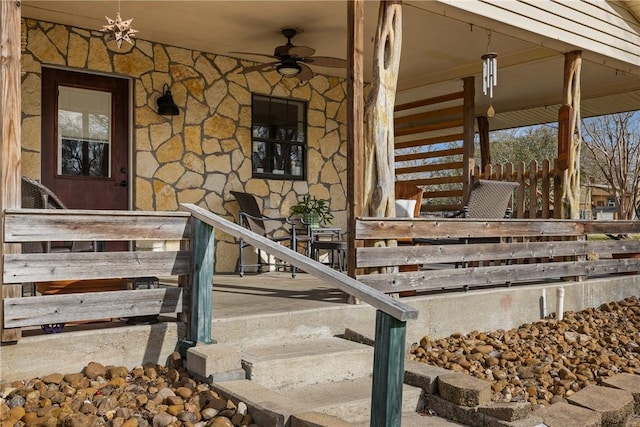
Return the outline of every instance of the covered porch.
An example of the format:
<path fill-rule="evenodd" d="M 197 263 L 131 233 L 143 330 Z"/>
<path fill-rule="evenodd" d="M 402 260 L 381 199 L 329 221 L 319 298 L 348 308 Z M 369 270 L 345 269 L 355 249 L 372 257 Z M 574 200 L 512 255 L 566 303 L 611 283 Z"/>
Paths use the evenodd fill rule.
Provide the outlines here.
<path fill-rule="evenodd" d="M 638 232 L 638 223 L 615 224 L 607 223 L 600 229 L 592 224 L 579 222 L 564 224 L 572 231 L 557 231 L 558 241 L 571 236 L 559 252 L 553 252 L 558 245 L 552 240 L 536 242 L 538 252 L 526 252 L 529 237 L 539 228 L 553 223 L 526 224 L 515 222 L 487 222 L 473 223 L 463 220 L 447 222 L 449 229 L 457 232 L 438 233 L 442 224 L 441 220 L 425 219 L 407 220 L 362 218 L 361 180 L 353 174 L 358 168 L 360 151 L 351 151 L 362 138 L 362 107 L 363 57 L 353 39 L 363 42 L 362 16 L 352 9 L 354 4 L 362 6 L 361 2 L 348 2 L 349 27 L 347 57 L 351 64 L 346 80 L 342 77 L 319 75 L 317 80 L 301 88 L 286 81 L 280 82 L 280 77 L 273 72 L 264 76 L 248 77 L 239 91 L 247 106 L 248 94 L 258 88 L 268 88 L 269 93 L 276 95 L 308 97 L 311 104 L 314 93 L 337 88 L 326 94 L 322 108 L 323 114 L 333 111 L 333 118 L 322 117 L 314 148 L 317 157 L 312 159 L 313 173 L 307 183 L 284 184 L 280 182 L 259 182 L 251 176 L 251 169 L 247 162 L 251 155 L 247 110 L 241 115 L 239 107 L 237 120 L 227 128 L 229 121 L 221 119 L 220 114 L 214 112 L 211 117 L 206 113 L 200 118 L 211 125 L 201 129 L 193 123 L 185 125 L 185 121 L 195 120 L 187 111 L 205 111 L 199 106 L 192 108 L 194 86 L 182 84 L 184 67 L 176 66 L 175 62 L 192 61 L 195 47 L 172 50 L 172 46 L 144 40 L 142 49 L 130 48 L 134 55 L 143 55 L 145 51 L 166 50 L 173 53 L 173 66 L 170 77 L 153 80 L 152 75 L 158 76 L 155 64 L 139 76 L 132 71 L 129 76 L 138 82 L 136 88 L 145 88 L 135 93 L 135 113 L 132 118 L 135 129 L 136 152 L 138 159 L 162 152 L 167 164 L 173 162 L 177 152 L 182 157 L 182 149 L 171 149 L 197 142 L 191 149 L 194 154 L 200 150 L 203 158 L 201 162 L 196 159 L 192 162 L 194 171 L 201 167 L 211 175 L 216 171 L 206 167 L 217 167 L 224 163 L 228 175 L 233 177 L 220 186 L 215 180 L 198 182 L 191 173 L 183 182 L 172 175 L 170 185 L 161 183 L 157 172 L 162 169 L 159 164 L 151 173 L 145 164 L 132 162 L 129 182 L 136 182 L 136 191 L 128 192 L 130 211 L 123 215 L 115 211 L 92 212 L 77 210 L 65 213 L 40 213 L 20 209 L 19 181 L 21 173 L 20 164 L 31 167 L 30 173 L 40 174 L 41 151 L 37 143 L 25 147 L 21 137 L 22 118 L 21 114 L 20 65 L 15 60 L 20 57 L 20 13 L 15 4 L 4 2 L 1 19 L 9 25 L 2 25 L 3 39 L 10 40 L 11 56 L 0 78 L 10 90 L 5 91 L 2 106 L 2 180 L 3 184 L 2 203 L 3 221 L 3 308 L 16 304 L 26 307 L 29 301 L 19 301 L 20 284 L 28 280 L 54 280 L 64 278 L 95 279 L 117 274 L 124 270 L 134 275 L 136 268 L 155 274 L 177 272 L 181 275 L 180 287 L 170 291 L 150 290 L 149 294 L 159 298 L 152 303 L 142 294 L 136 297 L 128 312 L 135 315 L 160 314 L 167 312 L 182 314 L 177 323 L 173 320 L 150 326 L 132 326 L 114 325 L 113 330 L 101 331 L 101 336 L 114 340 L 129 333 L 135 337 L 136 350 L 131 353 L 134 360 L 117 359 L 127 364 L 160 358 L 186 334 L 193 340 L 201 339 L 205 342 L 218 338 L 212 328 L 218 326 L 214 320 L 209 321 L 212 312 L 215 320 L 215 295 L 221 303 L 226 296 L 241 295 L 241 300 L 227 300 L 228 305 L 219 308 L 226 313 L 249 311 L 255 309 L 252 305 L 273 311 L 269 317 L 284 319 L 302 307 L 303 317 L 312 311 L 333 310 L 366 313 L 367 319 L 363 321 L 345 315 L 336 330 L 347 325 L 368 324 L 369 331 L 376 322 L 383 353 L 387 355 L 392 351 L 404 351 L 404 336 L 395 339 L 384 333 L 397 324 L 404 330 L 406 322 L 414 319 L 419 311 L 402 301 L 389 298 L 385 293 L 410 290 L 430 285 L 429 281 L 419 279 L 420 272 L 385 276 L 382 292 L 361 283 L 365 275 L 356 276 L 356 268 L 400 266 L 410 264 L 427 264 L 432 254 L 394 253 L 391 261 L 375 255 L 374 260 L 359 258 L 365 251 L 358 253 L 357 242 L 365 240 L 425 237 L 436 230 L 436 237 L 472 238 L 477 237 L 516 237 L 522 239 L 512 242 L 520 245 L 521 252 L 512 256 L 507 248 L 495 246 L 491 250 L 502 251 L 495 258 L 509 263 L 509 258 L 532 259 L 536 267 L 527 266 L 525 262 L 517 262 L 520 270 L 534 271 L 538 268 L 545 272 L 543 258 L 557 258 L 564 270 L 542 275 L 544 281 L 552 281 L 552 288 L 567 277 L 578 277 L 568 285 L 575 290 L 576 308 L 611 299 L 610 295 L 594 298 L 595 289 L 613 291 L 615 297 L 632 294 L 638 275 L 618 276 L 619 273 L 638 273 L 638 262 L 631 259 L 587 259 L 593 251 L 591 243 L 583 243 L 586 234 L 623 229 L 630 232 Z M 292 200 L 302 193 L 317 191 L 322 195 L 335 200 L 339 226 L 349 230 L 349 260 L 350 276 L 323 269 L 313 263 L 303 264 L 301 268 L 315 269 L 326 283 L 339 282 L 352 292 L 334 290 L 333 286 L 309 281 L 296 291 L 298 285 L 276 276 L 277 287 L 270 280 L 261 285 L 217 282 L 213 260 L 226 262 L 220 267 L 229 267 L 235 262 L 228 254 L 237 247 L 233 238 L 225 235 L 219 237 L 215 247 L 212 228 L 199 228 L 194 215 L 168 212 L 190 202 L 231 219 L 238 211 L 228 194 L 234 185 L 260 194 L 273 211 L 286 214 Z M 494 34 L 500 29 L 510 34 L 506 45 L 513 46 L 512 57 L 513 72 L 519 75 L 518 68 L 528 65 L 545 68 L 550 65 L 539 62 L 548 57 L 556 66 L 564 62 L 564 53 L 584 46 L 572 36 L 564 41 L 552 42 L 553 37 L 545 36 L 523 24 L 521 28 L 513 28 L 504 23 L 508 16 L 496 21 L 477 11 L 461 11 L 451 22 L 448 16 L 453 7 L 443 2 L 416 2 L 407 4 L 421 13 L 408 14 L 410 21 L 424 12 L 457 28 L 461 26 L 480 42 L 457 41 L 461 47 L 482 44 L 480 55 L 485 51 L 486 31 L 482 31 L 481 38 L 472 30 L 476 24 L 487 30 L 490 25 Z M 622 54 L 617 51 L 611 55 L 612 66 L 600 67 L 599 60 L 609 56 L 602 51 L 602 46 L 594 46 L 586 55 L 594 63 L 592 82 L 607 82 L 608 85 L 600 86 L 587 96 L 586 84 L 584 106 L 589 98 L 593 101 L 594 111 L 607 112 L 628 110 L 638 97 L 636 51 Z M 180 240 L 181 244 L 161 253 L 143 254 L 143 251 L 122 254 L 115 262 L 111 255 L 102 253 L 65 257 L 45 255 L 31 256 L 19 254 L 20 242 L 48 240 L 54 237 L 63 240 L 118 240 L 147 241 Z M 456 58 L 448 59 L 459 67 L 455 73 L 449 74 L 450 69 L 439 63 L 430 73 L 421 74 L 426 63 L 420 62 L 409 68 L 415 72 L 405 80 L 407 92 L 400 93 L 398 98 L 407 102 L 424 97 L 425 90 L 432 97 L 440 90 L 446 93 L 452 85 L 457 87 L 461 85 L 461 77 L 479 73 L 478 54 L 469 54 L 464 58 L 475 58 L 463 63 Z M 87 5 L 61 2 L 58 6 L 61 10 L 50 10 L 43 6 L 51 2 L 33 2 L 32 18 L 25 21 L 31 36 L 40 37 L 53 27 L 50 37 L 56 38 L 56 34 L 79 32 L 91 42 L 102 43 L 99 36 L 86 29 L 93 26 L 75 27 L 81 23 L 65 22 L 69 17 L 88 16 L 78 9 L 76 15 L 61 13 L 62 9 L 73 6 L 82 7 Z M 530 106 L 532 117 L 539 123 L 541 113 L 546 111 L 547 107 L 561 102 L 562 72 L 560 66 L 556 87 L 549 90 L 534 103 L 532 94 L 517 93 L 517 88 L 530 88 L 536 85 L 513 84 L 513 90 L 504 90 L 515 98 L 512 108 L 508 108 L 509 102 L 504 101 L 503 106 L 506 118 Z M 154 101 L 166 82 L 182 86 L 184 97 L 178 102 L 185 111 L 185 117 L 175 117 L 168 123 L 155 116 Z M 65 336 L 83 337 L 86 343 L 92 340 L 92 333 L 71 331 L 56 335 L 32 335 L 28 332 L 13 346 L 3 346 L 3 372 L 5 365 L 5 348 L 11 348 L 12 360 L 18 361 L 37 341 L 49 343 L 53 340 L 63 340 Z M 203 54 L 198 50 L 197 59 L 205 58 L 217 66 L 232 94 L 243 74 L 240 69 L 246 67 L 246 62 L 225 55 Z M 467 177 L 471 167 L 472 142 L 474 130 L 473 117 L 487 110 L 487 103 L 472 103 L 473 111 L 467 111 L 465 117 L 465 158 L 462 176 Z M 111 46 L 100 64 L 108 69 L 99 70 L 88 60 L 85 68 L 103 73 L 124 73 L 123 69 L 114 53 L 115 49 Z M 34 50 L 29 51 L 30 68 L 24 85 L 32 89 L 38 86 L 39 70 L 45 63 Z M 62 301 L 64 315 L 75 320 L 88 319 L 86 309 L 71 297 Z M 14 316 L 11 324 L 3 323 L 3 341 L 15 341 L 20 339 L 19 325 L 29 323 Z M 536 48 L 532 52 L 522 46 L 522 39 L 534 33 L 542 45 L 549 42 L 553 45 L 552 52 Z M 365 305 L 346 305 L 344 292 L 370 303 L 384 313 L 381 320 L 373 320 L 377 315 L 375 309 Z M 444 313 L 438 312 L 428 316 L 421 316 L 419 321 L 432 326 L 437 333 L 445 333 L 435 319 L 444 317 Z M 45 300 L 39 298 L 38 303 L 44 303 L 44 312 L 30 313 L 36 320 L 53 318 L 61 312 L 50 312 Z M 606 12 L 625 15 L 619 22 L 628 24 L 635 29 L 629 10 L 612 7 Z M 146 235 L 145 225 L 163 216 L 167 217 L 168 228 L 161 226 Z M 497 291 L 509 293 L 532 290 L 539 293 L 538 285 L 527 283 L 525 287 L 513 286 Z M 197 298 L 196 288 L 205 295 L 210 295 L 213 275 L 214 309 Z M 493 320 L 503 323 L 521 321 L 509 305 L 509 312 Z M 478 295 L 454 293 L 464 288 L 464 284 L 446 296 L 424 296 L 424 298 L 454 298 L 458 295 L 469 297 L 468 304 Z M 281 12 L 273 15 L 283 16 L 282 10 L 298 11 L 300 17 L 311 12 L 305 9 L 291 8 L 291 1 L 279 5 Z M 247 338 L 246 330 L 261 330 L 241 322 L 236 328 L 235 337 Z M 74 65 L 62 54 L 62 59 L 55 58 L 45 65 L 68 67 Z M 206 159 L 218 146 L 229 163 Z M 112 301 L 112 296 L 106 293 L 85 299 L 96 303 Z M 38 120 L 38 102 L 29 105 L 28 119 Z M 292 333 L 291 324 L 274 326 L 274 333 Z M 488 316 L 495 312 L 497 300 L 493 299 L 482 312 Z M 326 172 L 323 165 L 327 159 L 334 161 L 336 174 Z M 252 44 L 246 41 L 241 45 L 228 45 L 226 51 L 243 49 Z M 526 318 L 539 316 L 540 306 L 534 304 Z M 319 46 L 330 38 L 320 37 L 305 43 Z M 607 274 L 607 280 L 593 279 L 583 280 L 594 273 L 594 264 L 596 275 Z M 493 254 L 485 252 L 471 262 L 484 261 Z M 128 217 L 139 216 L 136 225 L 141 228 L 132 227 Z M 121 294 L 118 300 L 123 305 L 132 294 Z M 430 82 L 445 85 L 445 89 L 428 88 Z M 72 265 L 74 261 L 89 267 L 79 271 Z M 125 306 L 111 307 L 112 313 L 121 313 Z M 162 16 L 167 19 L 176 14 L 166 9 Z M 437 28 L 435 24 L 431 27 L 417 21 L 417 28 Z M 297 254 L 281 253 L 298 262 Z M 616 101 L 603 104 L 603 99 L 610 96 Z M 426 52 L 430 58 L 447 53 L 443 51 L 437 54 Z M 207 136 L 207 145 L 200 145 L 202 135 Z M 224 331 L 234 331 L 234 325 L 227 324 Z M 153 138 L 162 134 L 164 140 L 154 142 Z M 444 9 L 439 11 L 427 9 L 443 5 Z M 250 7 L 247 3 L 237 2 L 238 7 Z M 464 273 L 480 273 L 471 267 Z M 533 297 L 528 296 L 526 304 L 529 308 Z M 104 216 L 93 223 L 86 218 L 94 218 Z M 625 247 L 617 253 L 633 252 Z M 327 48 L 326 54 L 340 55 Z M 398 371 L 389 375 L 399 380 Z M 262 242 L 264 249 L 276 250 Z M 421 38 L 415 36 L 414 43 L 420 44 Z M 512 282 L 511 278 L 505 278 L 505 286 Z M 462 31 L 449 30 L 453 34 L 463 34 Z M 256 51 L 267 49 L 257 44 Z M 198 134 L 199 129 L 213 134 Z M 618 283 L 623 289 L 616 295 Z M 208 87 L 213 84 L 201 77 Z M 463 182 L 467 186 L 471 183 L 466 177 Z M 132 65 L 131 55 L 125 64 Z M 225 131 L 222 136 L 217 133 L 221 128 Z M 198 322 L 199 315 L 203 316 L 204 322 Z M 93 357 L 95 353 L 87 353 L 85 357 Z M 42 21 L 48 16 L 53 22 Z M 200 2 L 201 7 L 208 7 L 205 2 Z M 344 7 L 338 16 L 344 17 Z M 484 99 L 474 93 L 474 99 Z M 253 305 L 245 303 L 255 298 Z M 18 221 L 8 225 L 9 219 Z M 451 263 L 453 259 L 449 258 L 443 262 Z M 139 342 L 146 342 L 147 346 L 140 346 Z M 217 135 L 221 141 L 212 141 Z M 612 75 L 621 77 L 617 82 Z M 21 234 L 14 230 L 29 231 Z M 201 72 L 194 62 L 193 68 Z M 327 23 L 335 16 L 328 16 Z M 253 320 L 255 316 L 250 315 L 246 317 Z M 87 344 L 92 350 L 97 347 Z M 398 283 L 403 289 L 395 288 Z M 38 16 L 44 10 L 44 16 Z"/>

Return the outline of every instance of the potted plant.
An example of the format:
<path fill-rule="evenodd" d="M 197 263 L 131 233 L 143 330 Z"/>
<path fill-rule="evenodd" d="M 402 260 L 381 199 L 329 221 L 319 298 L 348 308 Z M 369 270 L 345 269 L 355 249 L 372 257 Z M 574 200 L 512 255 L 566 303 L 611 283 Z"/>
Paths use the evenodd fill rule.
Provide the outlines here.
<path fill-rule="evenodd" d="M 299 216 L 305 224 L 313 228 L 318 228 L 322 224 L 329 224 L 333 222 L 334 217 L 331 211 L 328 201 L 323 199 L 319 199 L 308 194 L 303 196 L 301 200 L 295 205 L 291 207 L 291 214 Z"/>

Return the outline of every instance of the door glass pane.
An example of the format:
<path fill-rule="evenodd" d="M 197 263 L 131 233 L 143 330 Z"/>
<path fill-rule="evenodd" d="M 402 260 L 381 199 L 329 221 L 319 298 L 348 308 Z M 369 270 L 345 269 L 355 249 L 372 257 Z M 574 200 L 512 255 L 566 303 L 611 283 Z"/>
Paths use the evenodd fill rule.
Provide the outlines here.
<path fill-rule="evenodd" d="M 62 175 L 104 177 L 111 177 L 110 163 L 111 135 L 111 93 L 107 92 L 59 86 L 58 111 L 58 145 L 57 149 L 58 157 L 57 174 Z"/>

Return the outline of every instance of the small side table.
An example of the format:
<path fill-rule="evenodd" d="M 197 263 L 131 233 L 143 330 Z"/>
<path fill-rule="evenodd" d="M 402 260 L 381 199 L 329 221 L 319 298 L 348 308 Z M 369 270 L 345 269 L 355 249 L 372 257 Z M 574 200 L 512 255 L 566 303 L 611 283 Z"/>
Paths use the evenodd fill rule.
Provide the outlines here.
<path fill-rule="evenodd" d="M 328 250 L 330 257 L 330 264 L 334 269 L 337 265 L 339 271 L 345 271 L 345 265 L 347 242 L 342 240 L 316 240 L 312 242 L 312 249 L 313 259 L 319 260 L 319 250 Z"/>

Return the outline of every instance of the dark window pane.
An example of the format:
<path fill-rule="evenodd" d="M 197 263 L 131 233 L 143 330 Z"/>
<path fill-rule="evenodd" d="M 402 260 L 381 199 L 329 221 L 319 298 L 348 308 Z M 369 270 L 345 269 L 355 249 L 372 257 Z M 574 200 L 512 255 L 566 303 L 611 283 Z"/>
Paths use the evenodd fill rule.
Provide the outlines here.
<path fill-rule="evenodd" d="M 108 166 L 109 162 L 108 155 L 109 144 L 105 143 L 92 141 L 68 139 L 62 139 L 62 154 L 61 163 L 63 175 L 103 177 L 108 177 Z"/>

